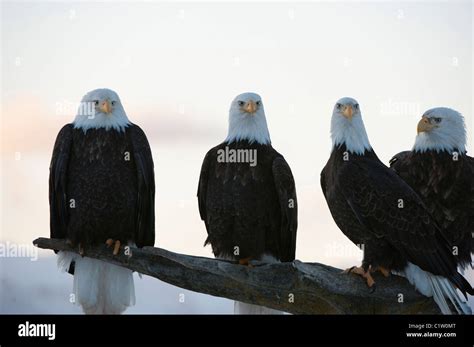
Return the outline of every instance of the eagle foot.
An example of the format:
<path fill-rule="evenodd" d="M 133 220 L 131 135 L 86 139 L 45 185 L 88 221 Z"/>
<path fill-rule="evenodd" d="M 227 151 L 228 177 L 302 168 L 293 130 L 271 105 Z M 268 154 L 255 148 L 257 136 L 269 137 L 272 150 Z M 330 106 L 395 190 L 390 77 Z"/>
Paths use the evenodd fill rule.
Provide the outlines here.
<path fill-rule="evenodd" d="M 378 271 L 381 272 L 384 277 L 389 277 L 392 271 L 386 268 L 381 266 L 376 266 L 378 267 L 372 268 L 371 266 L 370 271 L 374 273 Z"/>
<path fill-rule="evenodd" d="M 118 239 L 117 241 L 116 239 L 113 252 L 113 255 L 118 255 L 120 249 L 121 243 Z"/>
<path fill-rule="evenodd" d="M 238 260 L 239 265 L 244 265 L 249 267 L 253 267 L 253 265 L 251 263 L 251 257 L 246 257 L 248 258 L 243 258 Z"/>
<path fill-rule="evenodd" d="M 113 255 L 118 255 L 118 254 L 120 250 L 121 243 L 120 240 L 114 240 L 110 238 L 108 239 L 107 239 L 105 243 L 109 249 L 113 244 L 114 248 L 113 251 Z"/>
<path fill-rule="evenodd" d="M 365 271 L 363 267 L 360 267 L 354 266 L 350 268 L 343 271 L 343 273 L 347 273 L 345 274 L 352 273 L 358 275 L 362 277 L 366 280 L 367 285 L 370 289 L 370 293 L 372 293 L 375 291 L 376 287 L 375 281 L 372 276 L 370 272 L 370 269 L 366 271 Z"/>

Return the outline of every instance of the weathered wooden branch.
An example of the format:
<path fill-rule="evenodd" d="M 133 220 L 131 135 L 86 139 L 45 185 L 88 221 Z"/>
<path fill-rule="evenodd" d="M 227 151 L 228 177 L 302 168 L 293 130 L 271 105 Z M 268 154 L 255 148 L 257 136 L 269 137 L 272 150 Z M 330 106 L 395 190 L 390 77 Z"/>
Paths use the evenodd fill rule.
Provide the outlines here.
<path fill-rule="evenodd" d="M 393 275 L 388 278 L 375 274 L 377 285 L 375 292 L 371 293 L 360 277 L 352 274 L 342 274 L 340 270 L 327 265 L 316 263 L 304 263 L 297 260 L 290 263 L 262 264 L 252 267 L 242 266 L 229 261 L 179 254 L 155 247 L 131 248 L 131 256 L 125 255 L 123 251 L 115 257 L 110 249 L 104 245 L 91 248 L 85 250 L 85 256 L 102 260 L 154 277 L 171 284 L 188 290 L 272 308 L 296 314 L 440 314 L 439 309 L 431 298 L 427 298 L 416 292 L 412 286 L 403 278 Z M 43 238 L 38 238 L 33 242 L 35 246 L 45 249 L 64 250 L 78 252 L 63 240 Z"/>

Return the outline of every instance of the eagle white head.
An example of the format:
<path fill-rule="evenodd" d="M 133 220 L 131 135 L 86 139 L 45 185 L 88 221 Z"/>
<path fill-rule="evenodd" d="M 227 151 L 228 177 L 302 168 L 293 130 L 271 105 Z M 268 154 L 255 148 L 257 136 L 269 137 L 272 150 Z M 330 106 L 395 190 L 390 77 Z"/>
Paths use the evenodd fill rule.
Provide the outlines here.
<path fill-rule="evenodd" d="M 239 95 L 232 101 L 229 113 L 229 123 L 228 134 L 225 142 L 230 143 L 242 140 L 247 140 L 251 143 L 256 142 L 260 144 L 269 144 L 271 143 L 262 100 L 258 94 L 252 93 L 244 93 Z"/>
<path fill-rule="evenodd" d="M 459 151 L 463 153 L 466 151 L 466 132 L 464 118 L 458 111 L 445 107 L 438 107 L 427 110 L 423 115 L 417 126 L 417 135 L 413 150 L 422 153 L 426 151 L 433 150 L 437 152 L 446 151 L 450 152 L 455 151 Z"/>
<path fill-rule="evenodd" d="M 345 97 L 338 100 L 334 107 L 331 122 L 331 136 L 333 148 L 334 147 L 344 144 L 348 151 L 359 155 L 364 154 L 366 150 L 372 150 L 362 118 L 360 108 L 358 102 L 354 99 L 349 97 Z"/>
<path fill-rule="evenodd" d="M 118 131 L 123 131 L 130 123 L 117 93 L 109 89 L 96 89 L 87 93 L 82 99 L 77 112 L 74 122 L 74 128 L 82 128 L 85 132 L 89 129 L 93 129 L 104 128 L 108 130 L 112 128 Z"/>

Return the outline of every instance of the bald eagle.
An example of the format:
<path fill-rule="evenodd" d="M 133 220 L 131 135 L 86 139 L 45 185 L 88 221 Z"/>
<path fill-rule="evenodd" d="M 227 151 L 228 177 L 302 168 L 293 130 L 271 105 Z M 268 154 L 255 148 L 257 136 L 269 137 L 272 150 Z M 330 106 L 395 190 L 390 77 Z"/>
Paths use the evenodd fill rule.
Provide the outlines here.
<path fill-rule="evenodd" d="M 436 220 L 442 229 L 452 248 L 452 252 L 456 257 L 459 265 L 463 268 L 472 267 L 471 254 L 474 250 L 474 159 L 466 154 L 466 133 L 463 115 L 451 108 L 439 107 L 426 111 L 419 122 L 417 128 L 418 133 L 412 150 L 399 153 L 392 158 L 390 162 L 391 168 L 420 195 L 431 214 Z"/>
<path fill-rule="evenodd" d="M 371 146 L 363 123 L 359 104 L 353 98 L 342 98 L 335 104 L 331 122 L 332 151 L 329 159 L 321 174 L 321 187 L 335 222 L 345 235 L 354 243 L 361 246 L 364 252 L 362 266 L 349 269 L 345 272 L 355 273 L 364 277 L 371 290 L 375 290 L 375 282 L 370 272 L 379 271 L 388 276 L 392 271 L 403 274 L 422 294 L 433 297 L 443 313 L 451 313 L 447 298 L 458 313 L 469 313 L 470 309 L 456 291 L 456 287 L 465 295 L 474 293 L 471 286 L 462 275 L 457 272 L 456 258 L 452 254 L 449 244 L 435 221 L 416 192 L 397 175 L 380 161 Z"/>
<path fill-rule="evenodd" d="M 295 185 L 291 170 L 284 157 L 272 147 L 261 96 L 253 93 L 239 94 L 232 102 L 230 109 L 228 135 L 224 142 L 209 150 L 204 159 L 201 170 L 197 195 L 200 215 L 205 224 L 208 235 L 204 245 L 211 244 L 214 255 L 219 258 L 233 259 L 246 266 L 251 260 L 278 261 L 288 262 L 295 259 L 297 223 L 297 206 Z M 277 313 L 252 305 L 236 303 L 235 309 L 236 313 Z"/>
<path fill-rule="evenodd" d="M 105 243 L 109 246 L 113 246 L 113 254 L 117 256 L 122 246 L 135 245 L 139 246 L 154 246 L 154 196 L 155 192 L 153 163 L 151 151 L 145 134 L 138 126 L 130 123 L 118 96 L 114 91 L 106 89 L 97 89 L 86 94 L 83 98 L 74 122 L 63 127 L 58 135 L 54 146 L 50 168 L 49 189 L 50 213 L 50 230 L 51 238 L 66 239 L 68 243 L 78 248 L 81 255 L 87 247 Z M 59 252 L 58 263 L 61 269 L 69 271 L 74 274 L 74 302 L 82 306 L 84 313 L 120 313 L 135 302 L 133 278 L 130 270 L 94 259 L 78 256 L 71 252 Z"/>

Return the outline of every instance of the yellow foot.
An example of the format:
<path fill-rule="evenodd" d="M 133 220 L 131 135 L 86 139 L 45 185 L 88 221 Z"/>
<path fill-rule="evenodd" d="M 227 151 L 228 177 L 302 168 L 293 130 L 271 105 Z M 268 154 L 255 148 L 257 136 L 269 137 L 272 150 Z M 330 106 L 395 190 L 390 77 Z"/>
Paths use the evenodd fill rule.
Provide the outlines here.
<path fill-rule="evenodd" d="M 121 244 L 119 240 L 116 240 L 115 243 L 113 253 L 113 255 L 118 255 L 120 248 Z"/>
<path fill-rule="evenodd" d="M 384 277 L 389 277 L 390 273 L 391 275 L 391 270 L 388 269 L 380 266 L 377 266 L 379 267 L 373 268 L 371 266 L 370 271 L 374 273 L 378 271 L 381 272 Z"/>
<path fill-rule="evenodd" d="M 115 240 L 115 242 L 112 238 L 108 238 L 105 243 L 108 248 L 111 248 L 109 247 L 113 246 L 113 255 L 118 255 L 118 254 L 120 250 L 121 243 L 119 240 Z"/>
<path fill-rule="evenodd" d="M 245 265 L 251 267 L 252 267 L 249 262 L 250 262 L 251 258 L 252 257 L 249 257 L 245 258 L 239 259 L 239 264 L 241 265 Z"/>
<path fill-rule="evenodd" d="M 350 268 L 343 271 L 343 273 L 353 273 L 358 275 L 364 278 L 366 281 L 368 287 L 371 288 L 372 293 L 375 289 L 375 282 L 369 271 L 366 271 L 361 267 L 354 266 Z"/>

